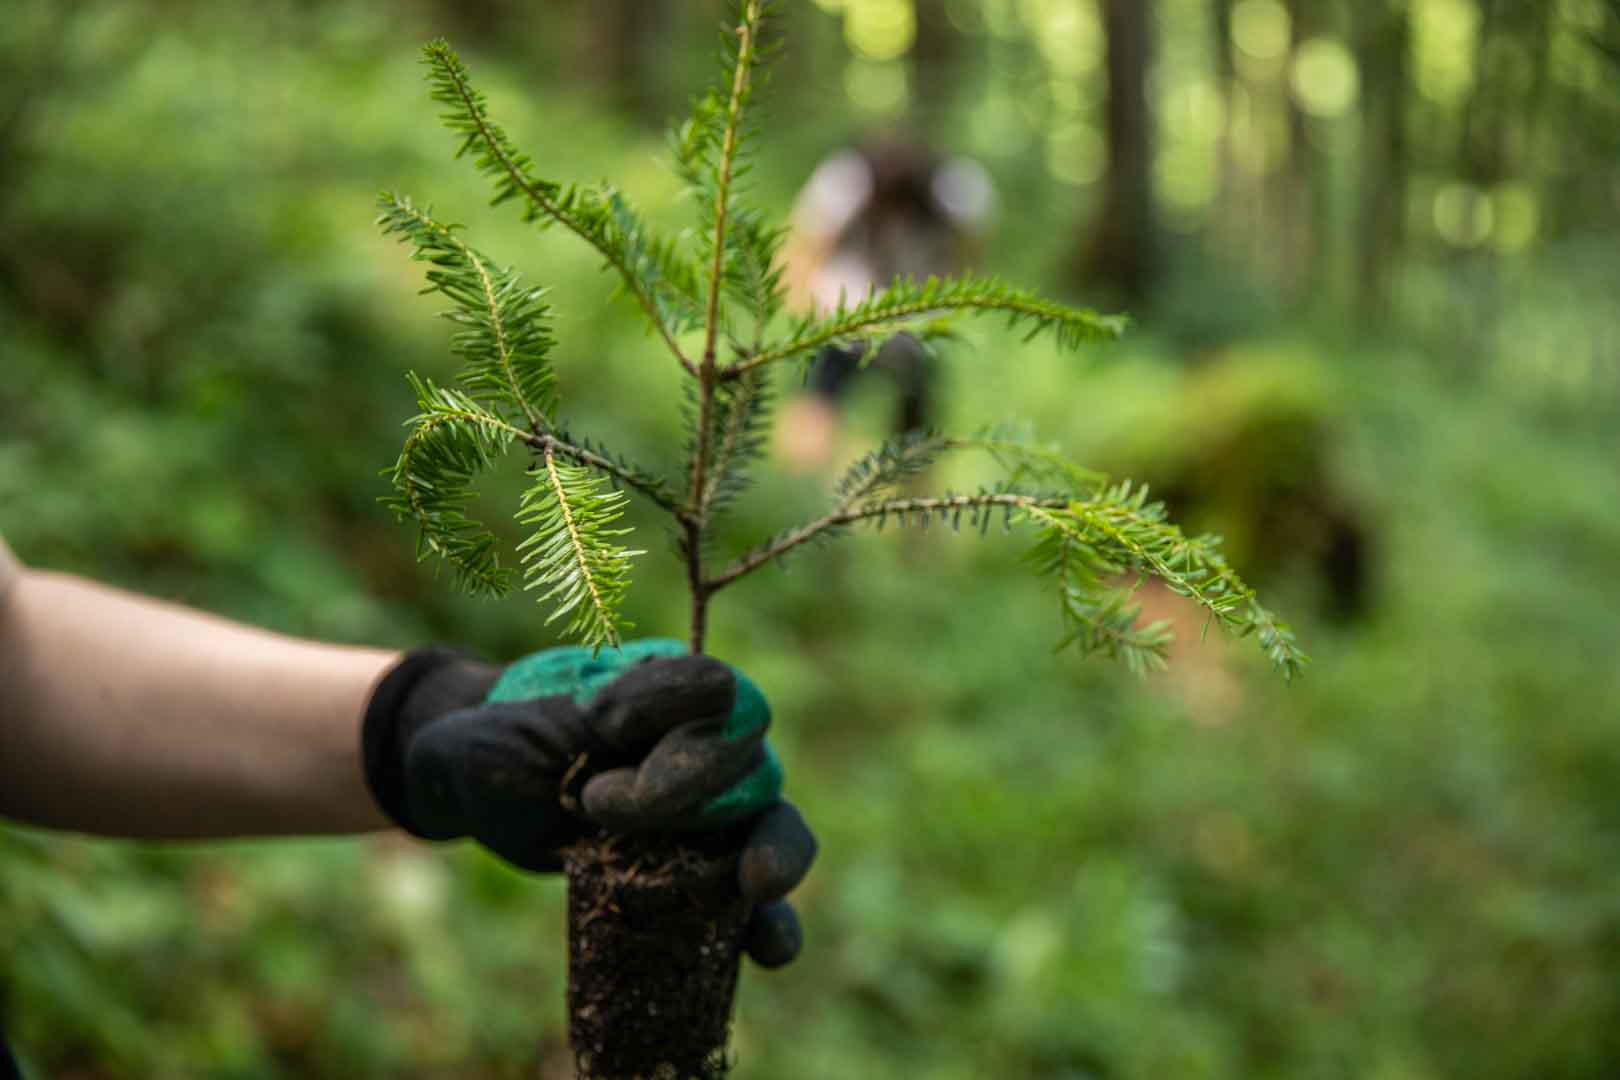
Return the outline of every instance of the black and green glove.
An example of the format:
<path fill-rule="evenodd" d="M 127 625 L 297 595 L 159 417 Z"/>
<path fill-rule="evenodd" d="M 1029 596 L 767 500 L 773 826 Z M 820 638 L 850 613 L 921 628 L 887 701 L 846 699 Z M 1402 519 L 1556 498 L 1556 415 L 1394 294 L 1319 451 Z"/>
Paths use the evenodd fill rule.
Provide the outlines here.
<path fill-rule="evenodd" d="M 756 908 L 746 947 L 758 964 L 775 967 L 793 958 L 801 940 L 793 908 L 780 899 L 803 879 L 815 855 L 815 840 L 795 808 L 781 798 L 783 770 L 765 740 L 771 714 L 763 696 L 750 680 L 710 657 L 688 655 L 679 642 L 652 638 L 611 649 L 558 648 L 528 656 L 503 669 L 442 648 L 410 652 L 378 683 L 362 727 L 365 776 L 385 814 L 413 835 L 437 841 L 470 836 L 513 864 L 532 871 L 558 871 L 560 850 L 597 826 L 628 833 L 734 831 L 741 839 L 739 888 Z"/>

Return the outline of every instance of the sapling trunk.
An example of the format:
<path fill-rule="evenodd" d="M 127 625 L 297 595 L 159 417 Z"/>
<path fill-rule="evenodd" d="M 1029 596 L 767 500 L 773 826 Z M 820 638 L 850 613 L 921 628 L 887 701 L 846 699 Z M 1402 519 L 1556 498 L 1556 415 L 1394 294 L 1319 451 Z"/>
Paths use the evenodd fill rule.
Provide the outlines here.
<path fill-rule="evenodd" d="M 706 540 L 744 488 L 767 443 L 773 367 L 808 362 L 825 347 L 875 349 L 899 331 L 922 343 L 948 339 L 951 316 L 991 313 L 1070 352 L 1120 335 L 1124 319 L 1061 305 L 987 277 L 904 279 L 799 319 L 786 316 L 779 255 L 783 234 L 747 198 L 748 155 L 758 133 L 748 121 L 765 0 L 737 0 L 737 23 L 725 36 L 727 74 L 675 134 L 673 162 L 697 209 L 699 227 L 684 238 L 660 236 L 611 185 L 574 186 L 543 178 L 495 120 L 459 58 L 441 41 L 423 50 L 435 99 L 464 152 L 494 184 L 495 202 L 518 202 L 525 221 L 564 229 L 593 249 L 690 383 L 685 484 L 674 483 L 669 461 L 647 469 L 571 433 L 561 418 L 546 294 L 466 243 L 460 231 L 402 195 L 384 194 L 379 222 L 428 264 L 427 285 L 451 301 L 452 350 L 465 362 L 452 387 L 412 376 L 420 411 L 393 470 L 392 508 L 420 525 L 420 553 L 443 556 L 467 590 L 498 595 L 516 584 L 494 533 L 468 516 L 474 478 L 515 447 L 530 454 L 532 481 L 515 515 L 530 535 L 521 545 L 521 577 L 565 622 L 564 637 L 598 649 L 617 647 L 629 628 L 619 612 L 638 551 L 624 547 L 623 509 L 632 492 L 671 517 L 690 592 L 689 646 L 702 652 L 712 598 L 737 580 L 799 548 L 866 524 L 938 522 L 987 532 L 993 521 L 1034 532 L 1030 567 L 1054 583 L 1069 645 L 1114 657 L 1138 672 L 1163 665 L 1171 636 L 1166 625 L 1139 625 L 1134 584 L 1151 576 L 1202 606 L 1216 624 L 1253 639 L 1288 677 L 1306 662 L 1293 637 L 1224 560 L 1216 537 L 1186 537 L 1141 487 L 1093 474 L 1010 428 L 992 427 L 971 438 L 908 432 L 855 462 L 836 485 L 826 513 L 770 537 L 727 564 L 706 564 Z M 568 849 L 571 1041 L 583 1080 L 690 1080 L 721 1075 L 747 910 L 738 893 L 734 837 L 655 841 L 602 834 Z M 977 492 L 898 496 L 900 486 L 945 454 L 987 452 L 1005 475 Z"/>

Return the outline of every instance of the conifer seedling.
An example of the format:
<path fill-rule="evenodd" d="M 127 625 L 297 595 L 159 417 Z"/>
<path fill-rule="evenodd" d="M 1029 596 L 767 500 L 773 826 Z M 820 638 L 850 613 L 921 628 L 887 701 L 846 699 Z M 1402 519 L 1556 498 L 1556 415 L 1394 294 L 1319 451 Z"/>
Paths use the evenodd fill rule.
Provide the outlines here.
<path fill-rule="evenodd" d="M 778 253 L 785 230 L 749 201 L 747 179 L 758 136 L 750 109 L 766 52 L 761 40 L 766 3 L 744 0 L 723 37 L 723 76 L 672 137 L 672 155 L 697 217 L 691 239 L 660 237 L 611 184 L 577 185 L 546 178 L 498 125 L 458 56 L 441 40 L 423 49 L 432 95 L 465 156 L 493 183 L 495 204 L 514 202 L 525 224 L 565 230 L 596 250 L 625 300 L 689 383 L 688 443 L 664 461 L 636 463 L 571 430 L 557 392 L 546 290 L 479 252 L 460 230 L 402 194 L 383 194 L 379 224 L 427 264 L 427 290 L 444 295 L 462 368 L 453 386 L 410 375 L 419 409 L 392 473 L 391 509 L 419 526 L 419 555 L 442 557 L 467 592 L 496 595 L 522 584 L 577 643 L 599 649 L 618 648 L 627 629 L 620 608 L 635 574 L 660 572 L 646 551 L 662 545 L 636 539 L 621 517 L 629 497 L 642 497 L 668 514 L 692 601 L 685 633 L 694 652 L 703 651 L 711 601 L 728 586 L 799 547 L 861 525 L 938 521 L 985 531 L 992 522 L 1033 537 L 1027 560 L 1034 573 L 1055 583 L 1067 628 L 1066 645 L 1116 658 L 1138 673 L 1163 666 L 1171 637 L 1167 624 L 1140 625 L 1134 589 L 1150 577 L 1205 609 L 1211 622 L 1254 640 L 1286 678 L 1307 662 L 1293 636 L 1224 560 L 1216 537 L 1186 537 L 1142 486 L 1101 476 L 1001 427 L 961 437 L 919 432 L 894 438 L 850 467 L 831 493 L 825 514 L 771 536 L 728 565 L 711 565 L 706 543 L 746 485 L 747 474 L 764 450 L 773 368 L 808 364 L 824 346 L 864 347 L 868 356 L 890 335 L 936 336 L 947 318 L 997 316 L 1070 352 L 1120 335 L 1124 319 L 1062 305 L 994 279 L 975 276 L 895 281 L 884 290 L 844 300 L 836 310 L 794 317 L 785 311 Z M 514 514 L 527 533 L 512 561 L 491 531 L 466 513 L 476 477 L 513 449 L 529 455 L 531 482 Z M 998 484 L 975 491 L 924 496 L 896 490 L 945 454 L 987 453 L 1005 472 Z M 724 1027 L 701 1060 L 649 1063 L 646 1075 L 716 1075 L 723 1069 Z M 677 1002 L 666 1003 L 663 1019 L 673 1037 L 694 1029 Z M 582 1076 L 632 1075 L 602 1072 L 581 1059 Z M 690 854 L 676 851 L 665 860 L 678 869 Z"/>

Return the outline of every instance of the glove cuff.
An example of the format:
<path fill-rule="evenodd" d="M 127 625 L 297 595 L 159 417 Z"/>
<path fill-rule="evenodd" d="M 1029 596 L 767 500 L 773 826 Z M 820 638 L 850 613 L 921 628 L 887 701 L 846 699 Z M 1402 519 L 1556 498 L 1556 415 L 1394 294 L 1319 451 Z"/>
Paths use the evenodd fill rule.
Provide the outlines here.
<path fill-rule="evenodd" d="M 367 706 L 361 726 L 361 749 L 364 778 L 372 797 L 385 816 L 412 835 L 426 836 L 412 821 L 406 809 L 404 749 L 410 738 L 422 725 L 448 709 L 479 703 L 499 672 L 457 650 L 440 646 L 432 646 L 410 651 L 380 679 Z"/>

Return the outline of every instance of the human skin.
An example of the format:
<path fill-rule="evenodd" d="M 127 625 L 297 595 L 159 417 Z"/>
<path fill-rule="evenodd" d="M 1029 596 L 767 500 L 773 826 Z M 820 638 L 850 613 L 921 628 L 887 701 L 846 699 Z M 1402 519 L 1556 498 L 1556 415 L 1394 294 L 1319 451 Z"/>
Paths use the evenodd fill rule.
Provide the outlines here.
<path fill-rule="evenodd" d="M 352 833 L 389 828 L 366 787 L 360 757 L 360 725 L 365 706 L 379 677 L 400 658 L 398 652 L 318 643 L 275 634 L 65 574 L 24 569 L 0 601 L 0 815 L 22 823 L 107 836 L 149 839 L 191 839 Z"/>

